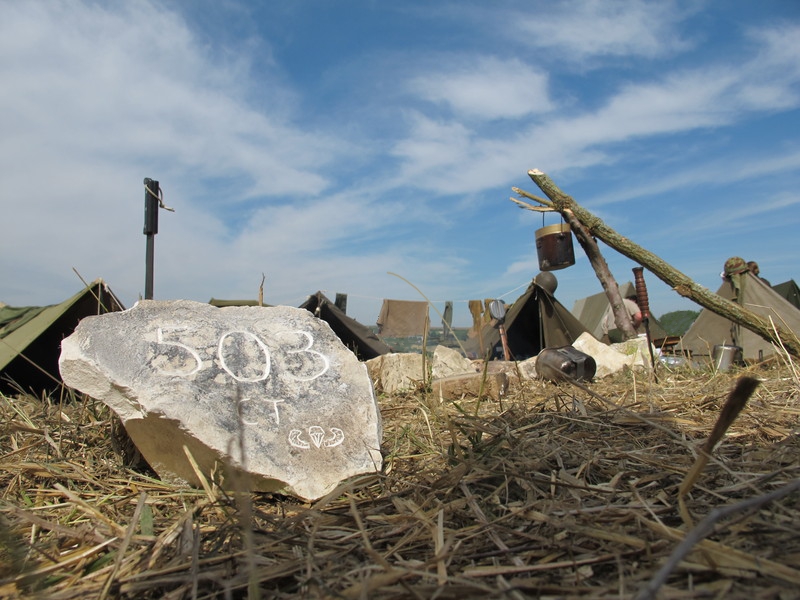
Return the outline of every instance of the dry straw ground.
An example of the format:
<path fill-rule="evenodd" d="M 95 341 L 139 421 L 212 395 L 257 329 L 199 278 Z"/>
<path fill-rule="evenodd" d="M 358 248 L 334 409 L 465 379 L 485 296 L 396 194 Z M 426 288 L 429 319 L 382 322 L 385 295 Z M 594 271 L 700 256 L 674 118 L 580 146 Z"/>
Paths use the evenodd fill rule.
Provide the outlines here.
<path fill-rule="evenodd" d="M 590 392 L 570 385 L 534 382 L 501 403 L 475 399 L 444 403 L 423 390 L 417 394 L 379 399 L 384 422 L 384 472 L 352 481 L 312 505 L 279 495 L 225 492 L 210 481 L 205 489 L 178 487 L 126 467 L 112 447 L 111 416 L 104 406 L 88 398 L 0 397 L 0 597 L 11 598 L 462 598 L 645 598 L 654 589 L 658 598 L 800 598 L 800 436 L 800 381 L 793 363 L 781 361 L 735 373 L 661 370 L 659 381 L 629 372 L 589 385 Z M 762 381 L 685 498 L 687 514 L 681 515 L 678 493 L 737 378 L 744 373 Z M 687 555 L 675 553 L 687 532 L 692 532 Z M 707 532 L 698 530 L 704 517 L 713 521 Z"/>

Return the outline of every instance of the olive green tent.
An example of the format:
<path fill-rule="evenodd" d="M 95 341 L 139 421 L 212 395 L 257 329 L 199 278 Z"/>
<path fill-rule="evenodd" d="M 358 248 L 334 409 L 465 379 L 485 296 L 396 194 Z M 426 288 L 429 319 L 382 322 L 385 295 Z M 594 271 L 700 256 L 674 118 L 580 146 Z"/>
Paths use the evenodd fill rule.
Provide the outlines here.
<path fill-rule="evenodd" d="M 800 288 L 792 278 L 791 280 L 772 286 L 773 290 L 786 299 L 800 310 Z"/>
<path fill-rule="evenodd" d="M 694 357 L 712 356 L 714 345 L 733 345 L 742 347 L 744 359 L 756 360 L 776 353 L 773 345 L 756 334 L 707 309 L 704 309 L 680 341 L 683 348 L 690 351 Z M 746 272 L 743 276 L 742 297 L 739 302 L 743 307 L 764 318 L 770 318 L 778 325 L 800 336 L 800 310 L 756 276 Z M 733 300 L 735 296 L 733 285 L 725 280 L 716 293 L 723 298 Z"/>
<path fill-rule="evenodd" d="M 219 308 L 223 307 L 234 306 L 258 306 L 260 305 L 258 300 L 227 300 L 221 299 L 211 298 L 208 303 Z M 261 304 L 261 306 L 272 306 L 267 304 Z"/>
<path fill-rule="evenodd" d="M 0 304 L 0 392 L 11 393 L 16 391 L 37 392 L 53 389 L 61 383 L 58 365 L 61 340 L 72 333 L 81 319 L 87 316 L 120 310 L 124 308 L 102 279 L 97 279 L 82 290 L 60 304 L 45 306 L 14 307 Z"/>
<path fill-rule="evenodd" d="M 535 356 L 544 348 L 570 345 L 588 329 L 548 291 L 533 280 L 527 289 L 508 309 L 504 322 L 509 348 L 514 359 L 521 360 Z M 468 356 L 475 358 L 484 358 L 488 354 L 494 357 L 503 357 L 499 329 L 490 323 L 483 326 L 478 335 L 466 342 L 465 347 Z"/>
<path fill-rule="evenodd" d="M 601 292 L 578 300 L 573 304 L 572 313 L 587 329 L 596 339 L 601 339 L 603 335 L 602 327 L 604 318 L 610 306 L 606 292 Z M 651 336 L 655 345 L 660 347 L 660 342 L 667 338 L 667 333 L 655 317 L 651 314 L 649 321 L 649 325 Z M 626 282 L 619 286 L 620 295 L 624 298 L 635 296 L 636 292 L 634 284 L 630 282 Z M 644 325 L 640 325 L 638 332 L 645 333 Z"/>

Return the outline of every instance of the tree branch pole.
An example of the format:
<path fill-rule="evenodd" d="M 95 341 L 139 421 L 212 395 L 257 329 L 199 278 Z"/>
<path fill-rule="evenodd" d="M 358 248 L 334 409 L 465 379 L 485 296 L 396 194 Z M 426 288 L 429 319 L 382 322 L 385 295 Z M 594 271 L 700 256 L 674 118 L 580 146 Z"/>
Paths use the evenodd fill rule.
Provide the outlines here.
<path fill-rule="evenodd" d="M 569 210 L 588 232 L 625 256 L 637 262 L 674 289 L 678 294 L 691 300 L 713 312 L 746 328 L 772 343 L 782 345 L 793 356 L 800 357 L 800 341 L 797 336 L 783 327 L 760 316 L 734 302 L 721 297 L 696 283 L 687 276 L 674 268 L 657 256 L 606 226 L 603 221 L 580 206 L 568 195 L 561 191 L 545 173 L 535 169 L 527 172 L 529 176 L 551 201 L 553 208 L 563 214 Z M 541 202 L 541 199 L 514 188 L 515 193 Z"/>

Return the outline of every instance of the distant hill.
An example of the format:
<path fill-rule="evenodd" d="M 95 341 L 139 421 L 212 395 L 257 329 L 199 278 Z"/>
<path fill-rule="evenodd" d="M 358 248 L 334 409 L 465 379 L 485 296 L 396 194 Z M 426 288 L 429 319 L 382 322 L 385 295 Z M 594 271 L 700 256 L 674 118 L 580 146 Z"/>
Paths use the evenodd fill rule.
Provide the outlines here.
<path fill-rule="evenodd" d="M 701 311 L 685 310 L 666 313 L 657 319 L 669 336 L 682 336 L 689 328 L 698 316 Z"/>
<path fill-rule="evenodd" d="M 459 349 L 459 342 L 454 339 L 453 334 L 462 342 L 467 340 L 469 328 L 458 327 L 454 327 L 452 333 L 445 334 L 442 328 L 431 328 L 426 341 L 428 351 L 432 352 L 438 344 L 455 349 Z M 395 337 L 388 337 L 380 336 L 380 339 L 390 346 L 393 352 L 404 353 L 416 352 L 421 354 L 423 340 L 423 336 Z M 373 331 L 377 334 L 377 327 L 372 327 Z"/>

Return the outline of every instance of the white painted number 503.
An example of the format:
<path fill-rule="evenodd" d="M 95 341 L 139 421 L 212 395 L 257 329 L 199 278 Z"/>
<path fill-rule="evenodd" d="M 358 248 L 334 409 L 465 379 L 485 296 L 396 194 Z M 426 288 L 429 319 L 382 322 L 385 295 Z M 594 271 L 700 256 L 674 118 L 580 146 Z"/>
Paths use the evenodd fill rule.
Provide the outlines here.
<path fill-rule="evenodd" d="M 217 356 L 222 369 L 235 380 L 248 383 L 263 381 L 269 377 L 271 368 L 270 351 L 264 342 L 255 334 L 245 331 L 229 331 L 221 336 L 217 344 Z M 308 359 L 299 356 L 300 366 L 289 370 L 288 376 L 298 381 L 311 381 L 321 376 L 329 370 L 330 364 L 328 357 L 311 348 L 315 340 L 310 333 L 303 331 L 284 331 L 277 335 L 300 335 L 303 339 L 299 349 L 285 350 L 286 355 L 313 355 L 310 361 L 318 366 L 312 371 L 306 369 Z M 173 368 L 165 368 L 161 365 L 170 366 L 170 358 L 166 356 L 158 357 L 158 363 L 153 366 L 164 375 L 186 377 L 193 375 L 203 368 L 202 359 L 196 349 L 175 339 L 179 332 L 186 331 L 187 327 L 172 327 L 166 328 L 158 327 L 156 331 L 157 344 L 177 348 L 191 356 L 195 364 L 189 371 L 187 366 L 181 369 Z M 263 355 L 263 364 L 259 360 L 258 372 L 250 376 L 234 372 L 229 365 L 225 355 L 225 341 L 235 335 L 238 335 L 255 343 Z"/>

